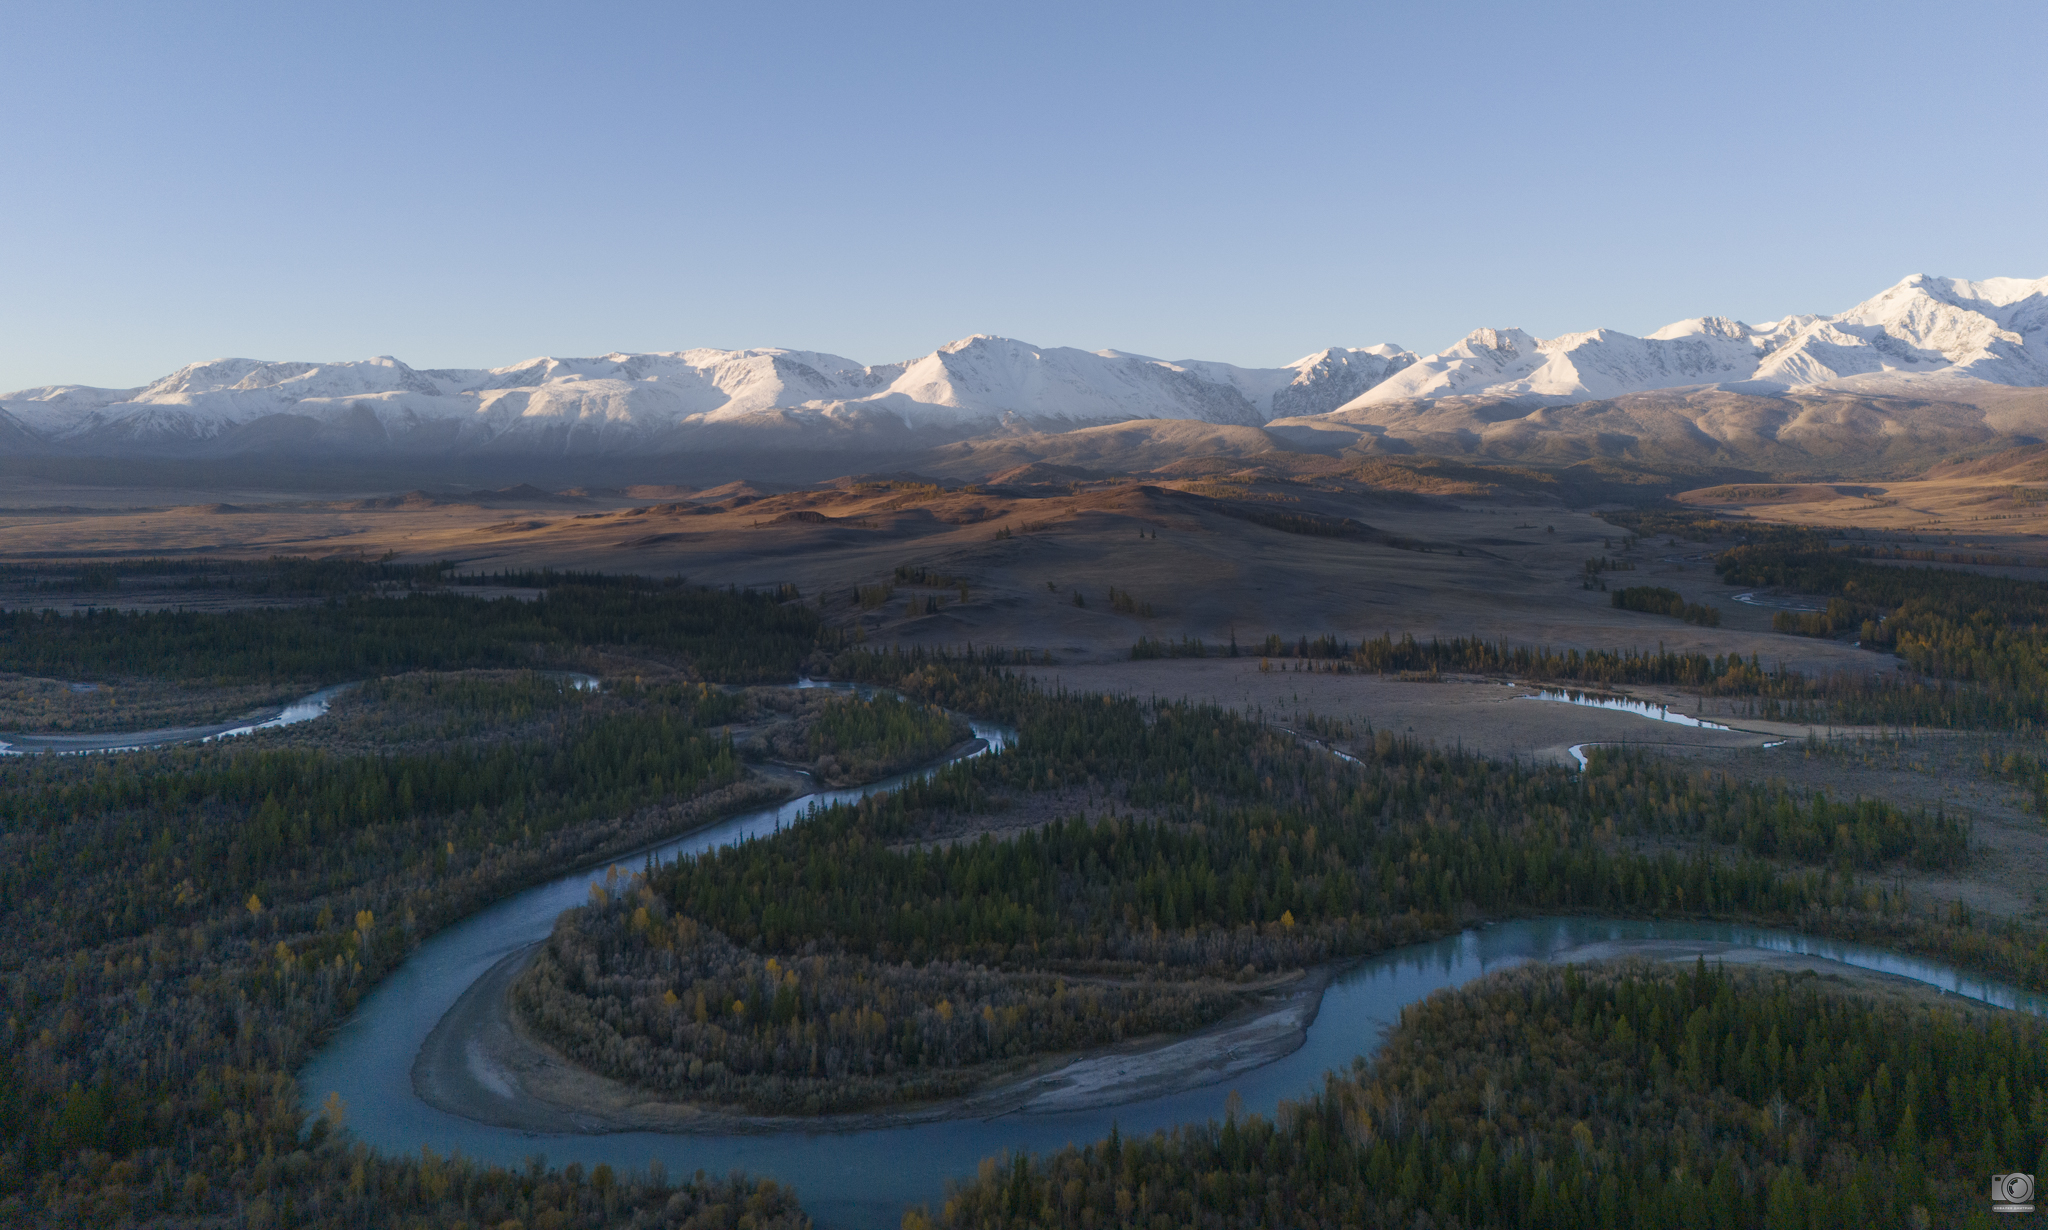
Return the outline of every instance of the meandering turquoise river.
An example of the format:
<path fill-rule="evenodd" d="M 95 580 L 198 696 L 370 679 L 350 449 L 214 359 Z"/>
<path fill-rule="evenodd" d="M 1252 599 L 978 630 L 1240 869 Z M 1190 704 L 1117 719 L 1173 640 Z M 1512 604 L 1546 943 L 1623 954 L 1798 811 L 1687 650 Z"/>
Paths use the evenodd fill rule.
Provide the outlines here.
<path fill-rule="evenodd" d="M 1106 1136 L 1113 1122 L 1127 1135 L 1220 1116 L 1230 1090 L 1240 1093 L 1246 1111 L 1269 1114 L 1280 1100 L 1317 1092 L 1325 1073 L 1373 1050 L 1404 1007 L 1434 992 L 1521 963 L 1583 956 L 1591 945 L 1668 941 L 1807 954 L 1922 981 L 1951 993 L 2007 1007 L 2048 1014 L 2048 998 L 1961 973 L 1944 964 L 1871 947 L 1746 926 L 1595 918 L 1526 919 L 1494 924 L 1366 959 L 1334 977 L 1302 1047 L 1280 1060 L 1210 1086 L 1100 1109 L 1054 1114 L 1018 1114 L 849 1132 L 788 1131 L 718 1135 L 627 1132 L 609 1134 L 537 1133 L 486 1125 L 430 1107 L 414 1094 L 410 1071 L 425 1038 L 465 990 L 503 958 L 546 937 L 560 912 L 586 901 L 589 886 L 605 876 L 601 867 L 570 874 L 510 897 L 433 936 L 373 991 L 299 1076 L 308 1110 L 336 1091 L 347 1102 L 347 1125 L 362 1141 L 390 1153 L 434 1149 L 507 1165 L 541 1153 L 553 1164 L 606 1162 L 626 1170 L 661 1162 L 672 1176 L 740 1169 L 791 1184 L 821 1227 L 896 1228 L 906 1204 L 941 1201 L 948 1181 L 972 1177 L 981 1158 L 1011 1150 L 1048 1151 Z M 827 792 L 718 822 L 653 851 L 664 862 L 800 823 L 809 808 L 895 787 L 899 778 L 858 790 Z M 1008 730 L 977 723 L 974 732 L 998 751 L 1014 737 Z"/>

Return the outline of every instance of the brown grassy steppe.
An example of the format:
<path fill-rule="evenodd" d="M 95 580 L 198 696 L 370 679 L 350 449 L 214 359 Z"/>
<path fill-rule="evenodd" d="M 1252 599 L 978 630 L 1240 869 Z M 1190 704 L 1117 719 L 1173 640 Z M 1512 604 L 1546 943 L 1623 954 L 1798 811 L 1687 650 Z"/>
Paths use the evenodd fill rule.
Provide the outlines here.
<path fill-rule="evenodd" d="M 1677 501 L 1705 511 L 1772 522 L 1823 526 L 1900 535 L 1941 535 L 1940 548 L 1982 553 L 2034 568 L 2048 567 L 2048 445 L 2032 445 L 1974 460 L 1936 464 L 1917 477 L 1902 480 L 1847 484 L 1819 483 L 1740 483 L 1698 488 L 1675 495 Z"/>
<path fill-rule="evenodd" d="M 185 578 L 125 576 L 116 591 L 64 592 L 73 560 L 160 556 L 188 561 L 293 554 L 454 563 L 460 574 L 551 568 L 626 571 L 764 588 L 788 584 L 867 644 L 977 645 L 1029 650 L 1047 678 L 1071 687 L 1212 700 L 1289 720 L 1309 712 L 1491 754 L 1561 759 L 1578 742 L 1751 745 L 1810 732 L 1751 721 L 1738 733 L 1697 730 L 1619 713 L 1527 700 L 1491 681 L 1407 682 L 1257 668 L 1266 639 L 1464 636 L 1568 649 L 1665 648 L 1740 655 L 1811 671 L 1881 669 L 1882 661 L 1845 643 L 1772 633 L 1772 605 L 1738 603 L 1707 562 L 1722 540 L 1625 542 L 1625 530 L 1566 502 L 1588 492 L 1548 473 L 1447 461 L 1184 459 L 1135 477 L 1034 462 L 970 485 L 855 477 L 802 489 L 739 481 L 708 489 L 648 488 L 373 495 L 307 502 L 242 491 L 204 503 L 137 508 L 143 499 L 192 493 L 56 489 L 47 483 L 0 499 L 0 561 L 35 573 L 0 577 L 0 604 L 19 607 L 205 607 L 275 599 L 182 587 Z M 1717 629 L 1613 608 L 1603 586 L 1662 585 L 1723 612 Z M 1130 662 L 1138 639 L 1238 644 L 1243 657 Z M 535 589 L 483 585 L 473 593 L 533 597 Z M 1596 557 L 1615 566 L 1588 583 L 1585 565 Z"/>
<path fill-rule="evenodd" d="M 241 493 L 204 504 L 90 507 L 45 486 L 40 507 L 16 494 L 0 517 L 0 564 L 48 566 L 68 559 L 257 558 L 278 554 L 453 562 L 464 574 L 545 568 L 635 572 L 762 588 L 792 583 L 830 617 L 887 642 L 996 644 L 1091 660 L 1122 658 L 1139 637 L 1249 643 L 1269 636 L 1472 635 L 1564 647 L 1666 646 L 1752 654 L 1818 669 L 1866 664 L 1859 654 L 1770 633 L 1768 611 L 1734 608 L 1709 568 L 1673 549 L 1620 551 L 1622 530 L 1525 482 L 1520 488 L 1373 464 L 1302 478 L 1283 467 L 1251 466 L 1202 474 L 1070 479 L 1053 467 L 1028 466 L 1007 480 L 967 486 L 856 480 L 796 491 L 740 482 L 662 499 L 645 490 L 548 493 L 529 488 L 451 496 L 371 496 L 329 501 L 263 501 Z M 1663 584 L 1725 610 L 1718 630 L 1612 609 L 1604 592 L 1580 587 L 1583 564 L 1610 555 L 1637 569 L 1608 575 L 1611 584 Z M 117 592 L 67 592 L 43 579 L 29 588 L 0 576 L 0 602 L 12 607 L 200 606 L 249 600 L 125 578 Z M 897 568 L 925 569 L 945 584 L 897 583 Z M 1389 476 L 1409 486 L 1464 489 L 1433 495 L 1388 485 Z M 1131 610 L 1118 610 L 1109 589 L 1129 595 Z"/>

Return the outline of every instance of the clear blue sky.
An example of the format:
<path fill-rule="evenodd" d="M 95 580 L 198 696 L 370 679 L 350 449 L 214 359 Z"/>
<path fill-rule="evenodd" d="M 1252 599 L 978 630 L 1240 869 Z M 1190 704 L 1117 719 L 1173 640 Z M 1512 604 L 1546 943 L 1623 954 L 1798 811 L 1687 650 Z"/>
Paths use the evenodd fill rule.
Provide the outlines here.
<path fill-rule="evenodd" d="M 1519 325 L 1541 335 L 1602 325 L 1639 333 L 1684 316 L 1840 311 L 1912 271 L 1971 277 L 2048 275 L 2048 6 L 2034 4 L 576 4 L 17 3 L 0 16 L 0 390 L 62 381 L 127 386 L 212 356 L 321 360 L 394 354 L 417 366 L 494 366 L 545 353 L 784 345 L 888 362 L 977 331 L 1055 344 L 1274 365 L 1327 345 L 1389 342 L 1434 351 L 1478 325 Z"/>

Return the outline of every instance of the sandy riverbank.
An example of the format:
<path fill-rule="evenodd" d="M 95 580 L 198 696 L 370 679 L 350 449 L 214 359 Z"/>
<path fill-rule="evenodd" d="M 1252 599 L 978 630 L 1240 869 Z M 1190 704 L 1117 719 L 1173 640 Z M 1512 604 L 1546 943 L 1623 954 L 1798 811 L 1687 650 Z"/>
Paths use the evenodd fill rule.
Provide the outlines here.
<path fill-rule="evenodd" d="M 1104 1050 L 1048 1056 L 994 1076 L 986 1088 L 967 1097 L 859 1113 L 803 1117 L 763 1115 L 668 1100 L 579 1067 L 525 1029 L 509 1005 L 509 987 L 540 947 L 537 943 L 509 954 L 468 989 L 430 1033 L 412 1067 L 413 1088 L 429 1105 L 482 1122 L 531 1131 L 607 1132 L 649 1130 L 682 1132 L 855 1131 L 953 1118 L 980 1118 L 1009 1113 L 1046 1113 L 1122 1104 L 1213 1083 L 1285 1056 L 1300 1047 L 1331 976 L 1341 965 L 1288 973 L 1251 992 L 1257 999 L 1226 1020 L 1187 1038 L 1137 1040 Z"/>
<path fill-rule="evenodd" d="M 209 724 L 171 727 L 134 731 L 105 731 L 74 733 L 0 734 L 0 752 L 19 755 L 51 753 L 68 754 L 134 750 L 228 737 L 309 720 L 327 714 L 332 697 L 358 684 L 348 683 L 324 688 L 284 705 L 267 707 L 231 720 Z"/>
<path fill-rule="evenodd" d="M 673 1101 L 580 1068 L 524 1029 L 509 1006 L 508 988 L 539 948 L 535 944 L 509 954 L 467 990 L 432 1031 L 412 1066 L 413 1089 L 431 1106 L 481 1122 L 528 1131 L 596 1133 L 642 1131 L 714 1134 L 781 1131 L 832 1132 L 864 1131 L 940 1120 L 1064 1112 L 1127 1104 L 1224 1081 L 1289 1055 L 1302 1045 L 1329 985 L 1350 963 L 1338 963 L 1284 976 L 1256 993 L 1257 1000 L 1224 1022 L 1183 1039 L 1143 1039 L 1105 1050 L 1050 1056 L 994 1076 L 983 1090 L 964 1098 L 858 1113 L 809 1117 L 773 1116 Z M 1943 992 L 1908 978 L 1866 970 L 1823 958 L 1713 941 L 1645 940 L 1588 944 L 1559 953 L 1552 960 L 1573 963 L 1627 959 L 1712 962 L 1820 974 L 1864 992 L 1942 999 Z"/>

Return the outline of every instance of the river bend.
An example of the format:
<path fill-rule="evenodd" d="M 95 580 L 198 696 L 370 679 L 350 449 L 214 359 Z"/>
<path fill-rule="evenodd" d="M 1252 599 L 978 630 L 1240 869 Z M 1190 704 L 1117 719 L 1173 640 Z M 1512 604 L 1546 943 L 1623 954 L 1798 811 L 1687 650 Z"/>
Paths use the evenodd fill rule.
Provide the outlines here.
<path fill-rule="evenodd" d="M 1229 1091 L 1237 1090 L 1248 1113 L 1271 1113 L 1279 1101 L 1318 1092 L 1326 1072 L 1374 1050 L 1406 1005 L 1488 973 L 1532 961 L 1584 960 L 1647 950 L 1667 957 L 1699 954 L 1735 961 L 1770 953 L 1792 954 L 1907 978 L 1971 999 L 2048 1015 L 2048 998 L 1960 972 L 1946 964 L 1873 947 L 1741 925 L 1584 917 L 1525 919 L 1493 924 L 1364 959 L 1334 975 L 1299 1050 L 1211 1085 L 1099 1109 L 950 1120 L 845 1132 L 793 1130 L 726 1134 L 537 1132 L 488 1125 L 433 1108 L 413 1092 L 412 1066 L 430 1032 L 468 988 L 508 955 L 546 938 L 560 912 L 583 903 L 605 869 L 592 867 L 509 897 L 432 936 L 373 991 L 299 1075 L 309 1112 L 335 1091 L 347 1102 L 346 1125 L 363 1141 L 385 1152 L 450 1151 L 490 1163 L 513 1164 L 540 1153 L 552 1164 L 609 1162 L 616 1168 L 640 1168 L 658 1160 L 672 1176 L 740 1169 L 791 1184 L 821 1228 L 895 1228 L 907 1203 L 941 1201 L 947 1181 L 970 1178 L 982 1158 L 1011 1150 L 1048 1151 L 1105 1137 L 1113 1123 L 1128 1135 L 1221 1116 Z M 808 809 L 896 787 L 900 776 L 862 789 L 825 792 L 720 821 L 651 851 L 664 862 L 765 834 L 801 820 Z M 976 722 L 974 733 L 998 751 L 1015 736 L 1006 729 Z"/>

